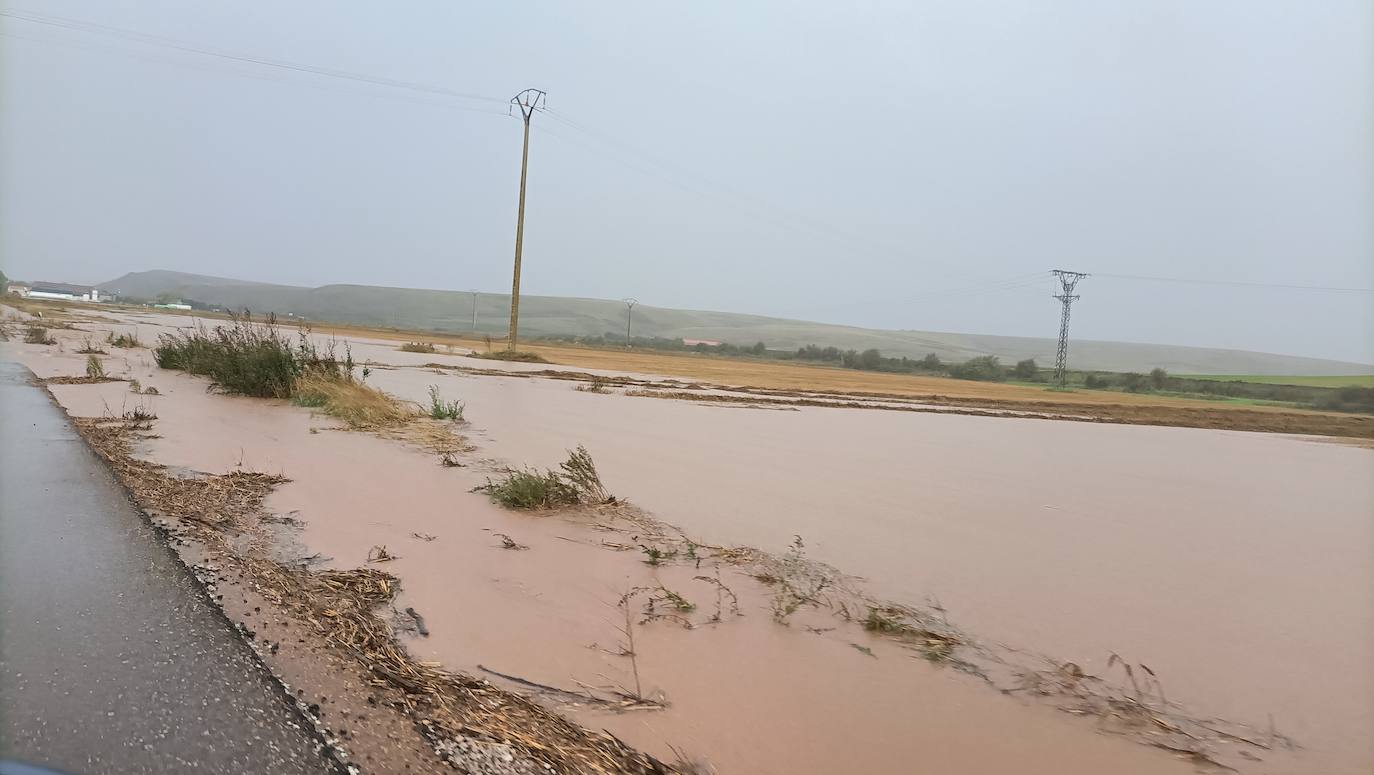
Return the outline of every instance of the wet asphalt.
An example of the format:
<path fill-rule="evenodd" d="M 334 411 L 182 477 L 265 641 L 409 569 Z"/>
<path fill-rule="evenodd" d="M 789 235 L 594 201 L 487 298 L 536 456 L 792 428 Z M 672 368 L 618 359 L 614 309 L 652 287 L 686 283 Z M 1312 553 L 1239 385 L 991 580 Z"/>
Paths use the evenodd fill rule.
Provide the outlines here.
<path fill-rule="evenodd" d="M 233 629 L 130 501 L 107 468 L 84 444 L 64 416 L 18 364 L 0 361 L 0 759 L 17 759 L 73 773 L 336 773 L 300 716 Z"/>

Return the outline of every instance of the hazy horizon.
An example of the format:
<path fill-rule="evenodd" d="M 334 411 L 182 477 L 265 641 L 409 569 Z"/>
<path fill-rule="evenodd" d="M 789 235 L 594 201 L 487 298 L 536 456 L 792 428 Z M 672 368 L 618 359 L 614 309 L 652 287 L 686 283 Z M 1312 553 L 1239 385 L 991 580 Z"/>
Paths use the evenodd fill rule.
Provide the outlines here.
<path fill-rule="evenodd" d="M 1260 285 L 1374 289 L 1374 6 L 1354 0 L 1299 6 L 1274 2 L 1091 4 L 939 3 L 855 8 L 818 4 L 661 8 L 633 4 L 469 9 L 431 1 L 404 7 L 245 3 L 150 8 L 133 1 L 51 0 L 40 7 L 4 2 L 0 34 L 0 268 L 13 278 L 94 283 L 153 268 L 309 287 L 340 283 L 509 293 L 520 148 L 519 121 L 507 116 L 505 100 L 527 86 L 548 90 L 550 111 L 534 117 L 523 293 L 612 299 L 632 295 L 646 305 L 735 312 L 875 328 L 1054 337 L 1060 313 L 1046 269 L 1085 270 L 1071 330 L 1075 338 L 1239 349 L 1374 363 L 1374 294 Z M 226 53 L 365 75 L 370 81 L 267 66 Z M 445 88 L 469 98 L 379 84 L 378 78 Z"/>

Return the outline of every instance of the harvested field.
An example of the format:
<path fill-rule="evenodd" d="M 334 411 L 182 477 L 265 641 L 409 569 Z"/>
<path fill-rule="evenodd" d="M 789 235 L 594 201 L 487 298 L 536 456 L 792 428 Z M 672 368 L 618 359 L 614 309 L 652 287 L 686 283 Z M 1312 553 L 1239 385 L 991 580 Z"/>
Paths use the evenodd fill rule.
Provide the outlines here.
<path fill-rule="evenodd" d="M 850 396 L 888 396 L 956 404 L 967 400 L 968 407 L 1047 412 L 1073 416 L 1091 415 L 1109 422 L 1335 436 L 1355 438 L 1374 438 L 1374 416 L 1241 404 L 1154 395 L 1088 390 L 1061 392 L 1042 387 L 971 381 L 942 377 L 877 373 L 805 364 L 747 360 L 706 355 L 529 343 L 521 351 L 539 357 L 531 363 L 551 363 L 567 367 L 647 374 L 763 390 L 802 393 L 819 392 Z M 475 356 L 511 360 L 503 351 L 481 354 L 482 340 L 461 336 L 318 323 L 313 330 L 318 334 L 342 337 L 358 337 L 403 344 L 421 339 L 432 346 L 469 349 Z M 164 315 L 168 320 L 229 319 L 225 316 L 198 313 Z"/>
<path fill-rule="evenodd" d="M 573 367 L 669 376 L 729 386 L 748 386 L 752 389 L 800 393 L 820 392 L 846 396 L 906 398 L 979 408 L 1050 412 L 1058 414 L 1096 417 L 1108 422 L 1369 438 L 1374 438 L 1374 417 L 1280 407 L 1237 405 L 1195 399 L 1088 390 L 1060 392 L 1045 388 L 934 377 L 875 373 L 827 367 L 696 355 L 530 344 L 524 348 L 550 363 Z M 388 339 L 388 332 L 354 328 L 324 326 L 318 330 L 342 336 L 352 334 Z M 476 343 L 459 337 L 442 337 L 436 341 L 474 347 Z"/>

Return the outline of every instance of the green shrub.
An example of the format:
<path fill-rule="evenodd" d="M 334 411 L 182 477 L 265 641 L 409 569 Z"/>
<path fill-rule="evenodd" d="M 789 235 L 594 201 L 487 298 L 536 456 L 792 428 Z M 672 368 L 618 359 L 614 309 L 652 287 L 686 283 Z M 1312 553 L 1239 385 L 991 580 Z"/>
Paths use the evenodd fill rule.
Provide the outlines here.
<path fill-rule="evenodd" d="M 445 402 L 442 398 L 437 385 L 430 385 L 429 394 L 431 402 L 429 414 L 431 418 L 438 420 L 451 420 L 461 422 L 464 418 L 464 404 L 459 401 Z"/>
<path fill-rule="evenodd" d="M 263 323 L 257 323 L 247 313 L 234 317 L 230 325 L 216 327 L 212 331 L 198 325 L 194 330 L 162 335 L 153 354 L 160 367 L 209 377 L 225 392 L 261 397 L 289 398 L 293 395 L 297 379 L 307 372 L 337 378 L 351 378 L 353 363 L 347 352 L 343 361 L 335 357 L 332 345 L 322 350 L 313 343 L 307 331 L 301 331 L 295 344 L 279 328 L 271 315 Z"/>
<path fill-rule="evenodd" d="M 493 500 L 509 508 L 530 509 L 575 505 L 581 502 L 575 489 L 562 480 L 557 473 L 550 470 L 542 473 L 532 467 L 521 470 L 509 470 L 505 479 L 497 483 L 489 482 L 485 489 Z"/>
<path fill-rule="evenodd" d="M 311 390 L 302 391 L 298 386 L 291 400 L 294 405 L 310 408 L 320 408 L 326 406 L 329 401 L 328 396 L 324 393 Z"/>
<path fill-rule="evenodd" d="M 542 472 L 530 467 L 518 470 L 510 469 L 503 480 L 496 482 L 489 481 L 480 490 L 485 491 L 494 501 L 510 508 L 532 509 L 614 502 L 614 498 L 605 491 L 590 455 L 582 445 L 570 452 L 568 460 L 560 464 L 560 471 L 547 470 Z"/>
<path fill-rule="evenodd" d="M 1148 389 L 1148 378 L 1143 374 L 1135 372 L 1128 372 L 1123 374 L 1119 378 L 1119 383 L 1125 392 L 1141 392 Z"/>
<path fill-rule="evenodd" d="M 432 344 L 425 342 L 408 342 L 401 345 L 398 349 L 405 352 L 422 353 L 434 353 L 435 349 Z"/>
<path fill-rule="evenodd" d="M 1005 370 L 996 356 L 980 356 L 950 367 L 949 372 L 950 376 L 961 379 L 981 381 L 1002 381 L 1005 377 Z"/>
<path fill-rule="evenodd" d="M 1316 407 L 1324 410 L 1369 413 L 1374 413 L 1374 387 L 1347 386 L 1336 390 L 1332 393 L 1323 396 L 1314 403 Z"/>

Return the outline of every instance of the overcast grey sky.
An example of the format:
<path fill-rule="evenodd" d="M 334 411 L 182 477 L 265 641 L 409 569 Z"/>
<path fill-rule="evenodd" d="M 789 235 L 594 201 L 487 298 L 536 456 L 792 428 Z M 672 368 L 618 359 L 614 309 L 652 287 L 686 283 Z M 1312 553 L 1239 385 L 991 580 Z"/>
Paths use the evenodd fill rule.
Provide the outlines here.
<path fill-rule="evenodd" d="M 174 40 L 181 48 L 101 31 L 0 17 L 0 267 L 15 278 L 97 282 L 140 269 L 163 268 L 309 286 L 341 282 L 508 292 L 521 133 L 502 103 L 525 86 L 547 89 L 551 112 L 534 118 L 523 291 L 611 298 L 634 295 L 647 304 L 761 313 L 878 327 L 1054 336 L 1059 313 L 1045 269 L 1092 271 L 1073 314 L 1078 337 L 1232 347 L 1374 362 L 1374 294 L 1128 280 L 1123 275 L 1374 289 L 1374 3 L 1364 0 L 1270 2 L 1248 0 L 836 3 L 517 3 L 207 2 L 33 0 L 0 3 L 5 12 L 66 18 Z M 445 97 L 194 53 L 186 45 L 436 86 L 491 99 Z"/>

